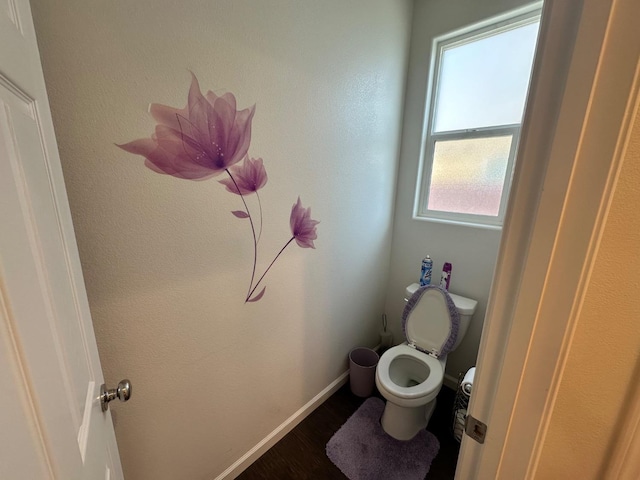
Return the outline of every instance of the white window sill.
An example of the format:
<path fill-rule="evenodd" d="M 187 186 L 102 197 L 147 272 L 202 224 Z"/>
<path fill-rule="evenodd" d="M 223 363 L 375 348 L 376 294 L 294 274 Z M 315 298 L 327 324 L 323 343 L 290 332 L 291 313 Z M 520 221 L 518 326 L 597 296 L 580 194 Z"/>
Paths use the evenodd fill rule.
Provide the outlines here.
<path fill-rule="evenodd" d="M 460 226 L 490 230 L 498 231 L 502 231 L 502 225 L 493 225 L 489 224 L 477 223 L 466 221 L 431 217 L 419 216 L 415 215 L 411 218 L 418 221 L 424 221 L 428 222 L 444 224 Z"/>

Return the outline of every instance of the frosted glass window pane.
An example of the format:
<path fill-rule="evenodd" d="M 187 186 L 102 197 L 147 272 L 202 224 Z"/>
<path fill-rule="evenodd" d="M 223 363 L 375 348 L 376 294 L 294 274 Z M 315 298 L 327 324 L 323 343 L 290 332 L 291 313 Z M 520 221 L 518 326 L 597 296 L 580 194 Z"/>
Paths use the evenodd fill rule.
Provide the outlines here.
<path fill-rule="evenodd" d="M 498 216 L 511 145 L 512 135 L 498 137 L 436 141 L 428 201 L 428 209 L 437 211 L 494 216 Z"/>
<path fill-rule="evenodd" d="M 462 45 L 449 48 L 445 47 L 442 54 L 436 102 L 436 110 L 434 131 L 437 132 L 521 123 L 537 37 L 539 21 Z"/>

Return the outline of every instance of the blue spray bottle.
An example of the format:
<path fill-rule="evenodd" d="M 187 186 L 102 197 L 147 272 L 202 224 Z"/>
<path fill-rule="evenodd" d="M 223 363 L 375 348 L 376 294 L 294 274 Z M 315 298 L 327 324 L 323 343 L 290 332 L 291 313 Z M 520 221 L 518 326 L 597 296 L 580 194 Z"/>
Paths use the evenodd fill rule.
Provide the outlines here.
<path fill-rule="evenodd" d="M 422 260 L 420 281 L 419 282 L 420 286 L 425 286 L 431 284 L 432 270 L 433 263 L 429 255 L 428 255 Z"/>

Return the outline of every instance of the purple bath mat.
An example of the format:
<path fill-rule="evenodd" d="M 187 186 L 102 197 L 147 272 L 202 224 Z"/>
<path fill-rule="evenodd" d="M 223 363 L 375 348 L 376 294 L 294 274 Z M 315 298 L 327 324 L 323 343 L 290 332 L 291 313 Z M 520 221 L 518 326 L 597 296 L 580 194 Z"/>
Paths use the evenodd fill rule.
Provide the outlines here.
<path fill-rule="evenodd" d="M 425 430 L 421 430 L 413 439 L 406 441 L 395 440 L 384 432 L 379 421 L 384 409 L 384 401 L 374 397 L 366 400 L 359 408 L 333 436 L 326 445 L 326 453 L 330 460 L 351 480 L 423 480 L 428 472 L 432 461 L 438 452 L 440 446 L 436 436 Z"/>

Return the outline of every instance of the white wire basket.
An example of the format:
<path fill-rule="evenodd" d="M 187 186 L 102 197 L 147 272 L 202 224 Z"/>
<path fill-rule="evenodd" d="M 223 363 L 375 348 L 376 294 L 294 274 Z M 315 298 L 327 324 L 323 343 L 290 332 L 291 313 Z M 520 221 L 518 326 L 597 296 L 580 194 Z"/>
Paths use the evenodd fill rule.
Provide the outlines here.
<path fill-rule="evenodd" d="M 462 390 L 462 382 L 465 375 L 464 372 L 459 374 L 458 382 L 456 392 L 452 413 L 452 433 L 455 439 L 459 442 L 461 442 L 464 432 L 470 396 Z"/>

